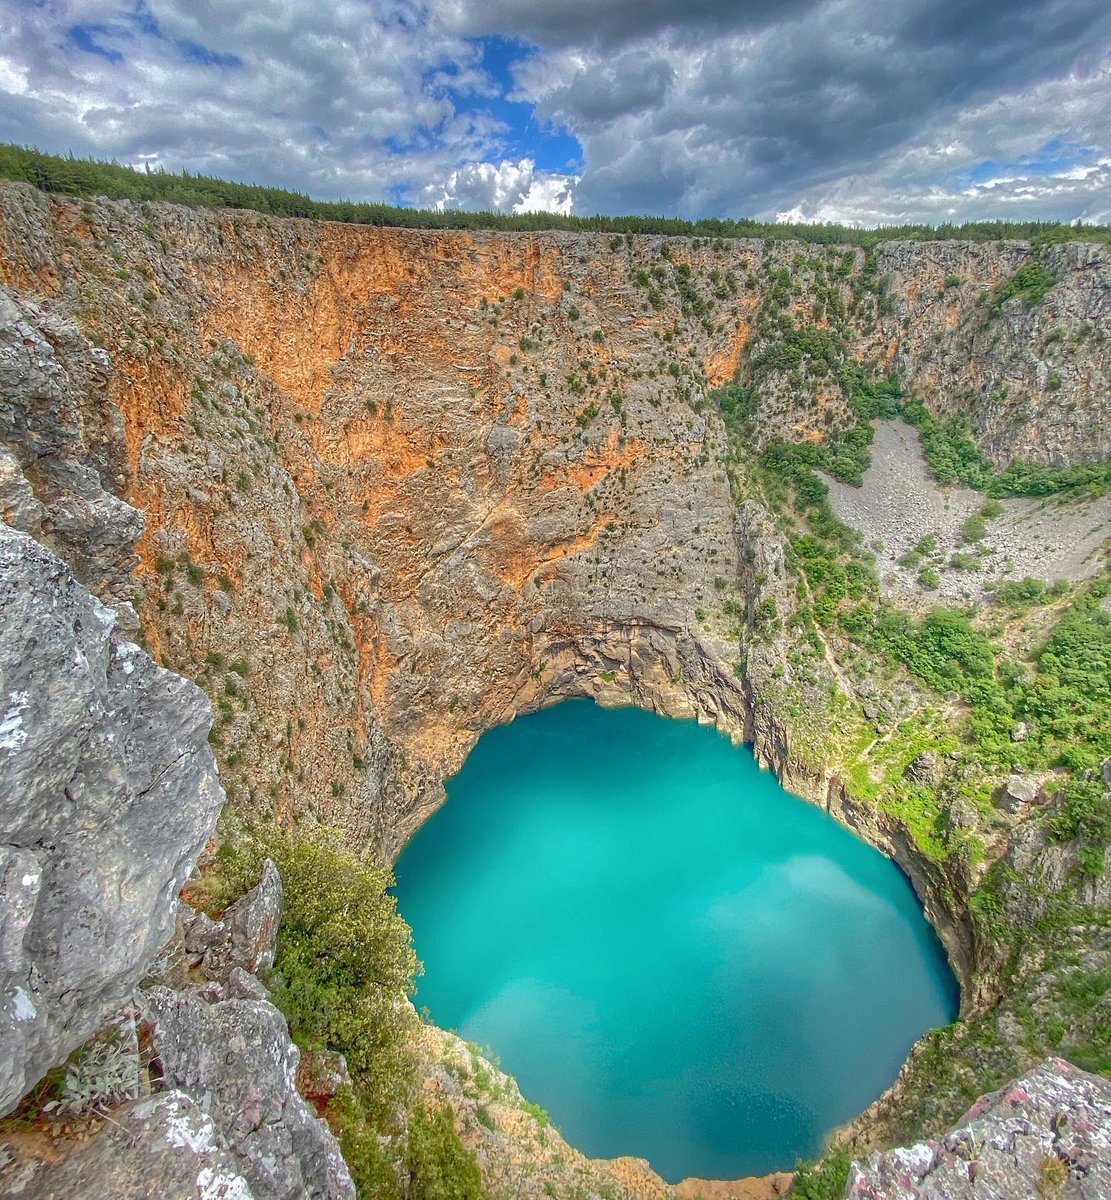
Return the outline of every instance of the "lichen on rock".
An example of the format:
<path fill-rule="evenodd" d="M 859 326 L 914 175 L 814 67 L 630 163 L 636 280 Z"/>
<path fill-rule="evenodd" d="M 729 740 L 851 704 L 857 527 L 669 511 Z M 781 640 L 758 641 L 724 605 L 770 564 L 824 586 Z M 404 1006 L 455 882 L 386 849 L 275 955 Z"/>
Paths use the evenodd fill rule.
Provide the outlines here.
<path fill-rule="evenodd" d="M 1098 1200 L 1111 1194 L 1111 1081 L 1079 1070 L 1061 1059 L 1048 1060 L 1027 1075 L 978 1100 L 961 1121 L 938 1140 L 877 1153 L 851 1167 L 847 1195 L 860 1200 L 1015 1200 L 1021 1197 L 1040 1197 L 1044 1200 Z"/>

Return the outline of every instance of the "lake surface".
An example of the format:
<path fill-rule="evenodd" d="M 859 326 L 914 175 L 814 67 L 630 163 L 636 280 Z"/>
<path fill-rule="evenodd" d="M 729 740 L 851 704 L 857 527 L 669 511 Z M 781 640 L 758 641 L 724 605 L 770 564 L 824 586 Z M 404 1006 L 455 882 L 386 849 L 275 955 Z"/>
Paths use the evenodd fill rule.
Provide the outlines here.
<path fill-rule="evenodd" d="M 592 1156 L 640 1155 L 671 1182 L 690 1175 L 724 1179 L 792 1167 L 797 1157 L 815 1156 L 828 1130 L 860 1112 L 892 1082 L 916 1037 L 955 1018 L 958 995 L 942 949 L 899 868 L 816 808 L 784 792 L 772 776 L 715 730 L 629 708 L 605 710 L 584 699 L 566 702 L 485 734 L 458 775 L 448 782 L 448 802 L 415 836 L 397 865 L 399 903 L 426 969 L 415 1000 L 439 1023 L 490 1049 L 573 1145 Z"/>

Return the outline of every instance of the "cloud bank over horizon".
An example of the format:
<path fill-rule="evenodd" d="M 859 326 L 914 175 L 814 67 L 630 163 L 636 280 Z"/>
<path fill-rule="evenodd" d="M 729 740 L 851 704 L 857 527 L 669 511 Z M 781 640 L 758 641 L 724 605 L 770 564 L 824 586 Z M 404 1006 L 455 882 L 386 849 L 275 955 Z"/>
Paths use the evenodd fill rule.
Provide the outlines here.
<path fill-rule="evenodd" d="M 274 0 L 0 0 L 0 139 L 65 152 L 295 188 L 315 196 L 474 209 L 743 217 L 876 224 L 994 219 L 1111 222 L 1111 7 L 1103 0 L 652 0 L 600 0 L 588 10 L 576 0 L 334 0 L 329 6 Z"/>

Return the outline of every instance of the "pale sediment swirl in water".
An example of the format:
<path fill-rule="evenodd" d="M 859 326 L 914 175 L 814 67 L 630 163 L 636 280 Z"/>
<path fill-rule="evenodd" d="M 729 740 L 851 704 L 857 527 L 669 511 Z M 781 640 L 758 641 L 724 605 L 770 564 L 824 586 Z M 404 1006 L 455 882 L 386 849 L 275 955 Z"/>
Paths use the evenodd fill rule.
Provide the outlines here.
<path fill-rule="evenodd" d="M 417 998 L 438 1023 L 492 1049 L 529 1099 L 542 1104 L 571 1143 L 592 1156 L 645 1156 L 664 1177 L 730 1177 L 791 1167 L 797 1157 L 816 1154 L 828 1129 L 858 1113 L 891 1083 L 915 1038 L 956 1016 L 956 987 L 939 944 L 904 876 L 893 864 L 814 807 L 784 792 L 771 775 L 713 730 L 631 709 L 606 710 L 574 700 L 486 734 L 448 788 L 448 804 L 420 830 L 398 863 L 398 896 L 426 969 Z"/>

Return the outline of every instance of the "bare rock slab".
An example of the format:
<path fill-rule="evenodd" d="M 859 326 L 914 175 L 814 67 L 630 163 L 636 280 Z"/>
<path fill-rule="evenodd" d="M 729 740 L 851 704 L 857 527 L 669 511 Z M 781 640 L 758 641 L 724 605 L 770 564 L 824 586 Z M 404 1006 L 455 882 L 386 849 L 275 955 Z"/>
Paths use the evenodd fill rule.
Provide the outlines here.
<path fill-rule="evenodd" d="M 194 1102 L 180 1092 L 169 1092 L 135 1103 L 104 1124 L 89 1139 L 54 1143 L 48 1157 L 17 1151 L 15 1159 L 0 1176 L 4 1195 L 28 1200 L 192 1200 L 256 1200 L 246 1180 L 238 1172 L 230 1156 L 219 1146 L 213 1122 Z"/>
<path fill-rule="evenodd" d="M 220 1143 L 227 1148 L 258 1200 L 354 1200 L 354 1187 L 335 1138 L 295 1088 L 299 1052 L 290 1040 L 284 1016 L 265 999 L 231 999 L 209 1005 L 197 995 L 154 987 L 146 995 L 153 1028 L 153 1044 L 162 1065 L 165 1083 L 190 1095 L 214 1121 Z"/>
<path fill-rule="evenodd" d="M 1111 1195 L 1111 1081 L 1082 1071 L 1061 1059 L 1050 1059 L 1016 1082 L 980 1098 L 960 1122 L 940 1140 L 871 1155 L 865 1162 L 852 1164 L 846 1195 L 864 1200 L 1016 1200 L 1027 1197 L 1054 1197 L 1058 1200 L 1102 1200 Z"/>
<path fill-rule="evenodd" d="M 225 799 L 206 738 L 211 721 L 209 701 L 197 686 L 157 666 L 149 656 L 117 633 L 115 615 L 79 584 L 66 564 L 33 538 L 0 523 L 0 797 L 0 1065 L 0 1114 L 9 1111 L 35 1082 L 110 1019 L 123 1006 L 173 932 L 178 895 Z"/>

